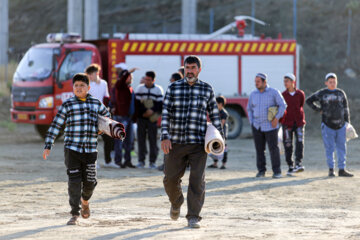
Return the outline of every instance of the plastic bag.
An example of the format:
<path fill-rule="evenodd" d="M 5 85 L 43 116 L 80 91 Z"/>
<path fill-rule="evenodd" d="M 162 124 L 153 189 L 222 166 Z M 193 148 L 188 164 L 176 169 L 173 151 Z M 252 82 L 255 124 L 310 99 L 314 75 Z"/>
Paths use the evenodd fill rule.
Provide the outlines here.
<path fill-rule="evenodd" d="M 346 141 L 352 140 L 353 139 L 358 138 L 358 136 L 355 129 L 354 128 L 350 123 L 347 123 L 346 128 Z"/>
<path fill-rule="evenodd" d="M 282 127 L 280 127 L 278 133 L 278 145 L 280 152 L 281 155 L 283 155 L 285 151 L 283 143 L 283 131 Z"/>

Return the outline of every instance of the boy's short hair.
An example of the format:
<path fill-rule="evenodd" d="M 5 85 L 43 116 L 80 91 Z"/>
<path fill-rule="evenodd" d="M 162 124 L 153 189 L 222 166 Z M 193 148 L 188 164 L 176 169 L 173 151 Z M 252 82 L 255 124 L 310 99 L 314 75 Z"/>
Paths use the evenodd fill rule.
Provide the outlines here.
<path fill-rule="evenodd" d="M 223 96 L 220 96 L 216 97 L 216 102 L 223 105 L 224 107 L 226 104 L 226 98 Z"/>
<path fill-rule="evenodd" d="M 171 79 L 174 79 L 176 81 L 183 79 L 183 75 L 179 72 L 175 72 L 177 73 L 173 73 L 171 76 Z"/>
<path fill-rule="evenodd" d="M 101 69 L 101 67 L 97 64 L 93 64 L 89 65 L 85 70 L 86 75 L 87 74 L 91 74 L 95 72 L 99 72 Z"/>
<path fill-rule="evenodd" d="M 199 57 L 194 55 L 191 55 L 187 57 L 184 62 L 184 67 L 187 64 L 191 64 L 196 63 L 199 69 L 200 67 L 201 69 L 201 61 Z"/>
<path fill-rule="evenodd" d="M 80 81 L 86 83 L 88 86 L 89 84 L 89 79 L 87 75 L 83 73 L 78 73 L 74 75 L 72 80 L 73 84 L 77 81 Z"/>
<path fill-rule="evenodd" d="M 144 74 L 149 77 L 150 77 L 154 80 L 156 76 L 155 72 L 153 71 L 148 71 Z"/>

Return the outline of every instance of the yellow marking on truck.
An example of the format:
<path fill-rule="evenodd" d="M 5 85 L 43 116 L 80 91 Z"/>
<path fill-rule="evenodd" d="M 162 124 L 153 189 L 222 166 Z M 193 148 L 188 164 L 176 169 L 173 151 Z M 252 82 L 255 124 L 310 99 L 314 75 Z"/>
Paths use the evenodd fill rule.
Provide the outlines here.
<path fill-rule="evenodd" d="M 126 52 L 128 49 L 130 45 L 130 43 L 128 42 L 126 42 L 123 47 L 122 51 Z"/>
<path fill-rule="evenodd" d="M 164 44 L 160 42 L 160 43 L 157 44 L 155 50 L 157 52 L 159 52 L 161 49 L 163 45 Z"/>
<path fill-rule="evenodd" d="M 115 74 L 114 72 L 112 75 L 112 78 L 116 78 L 117 76 L 116 72 Z"/>
<path fill-rule="evenodd" d="M 253 43 L 251 47 L 251 51 L 250 49 L 251 52 L 255 52 L 257 48 L 258 44 L 259 43 Z"/>
<path fill-rule="evenodd" d="M 224 52 L 226 48 L 227 44 L 225 43 L 221 43 L 219 51 L 222 52 Z"/>
<path fill-rule="evenodd" d="M 265 48 L 266 44 L 265 43 L 261 43 L 258 50 L 259 52 L 263 52 Z"/>
<path fill-rule="evenodd" d="M 210 43 L 206 43 L 203 51 L 206 52 L 208 52 L 210 48 L 211 44 Z"/>
<path fill-rule="evenodd" d="M 168 52 L 171 46 L 171 43 L 166 43 L 163 50 L 164 52 Z"/>
<path fill-rule="evenodd" d="M 239 43 L 236 45 L 235 52 L 240 52 L 240 51 L 242 47 L 242 43 Z"/>
<path fill-rule="evenodd" d="M 130 51 L 132 52 L 136 51 L 138 44 L 137 42 L 134 42 L 131 47 Z"/>
<path fill-rule="evenodd" d="M 21 120 L 27 120 L 28 119 L 28 115 L 26 114 L 18 114 L 18 119 Z"/>
<path fill-rule="evenodd" d="M 111 55 L 111 59 L 114 60 L 116 60 L 116 55 Z"/>
<path fill-rule="evenodd" d="M 116 48 L 112 49 L 111 53 L 116 54 L 116 49 L 114 49 Z"/>
<path fill-rule="evenodd" d="M 112 65 L 115 65 L 116 63 L 116 61 L 112 61 Z"/>
<path fill-rule="evenodd" d="M 180 47 L 180 51 L 183 52 L 185 51 L 187 44 L 188 43 L 182 43 Z"/>
<path fill-rule="evenodd" d="M 296 43 L 292 43 L 289 50 L 290 52 L 294 52 L 294 51 L 296 48 Z"/>
<path fill-rule="evenodd" d="M 112 42 L 111 45 L 111 47 L 116 48 L 117 47 L 117 43 L 116 42 Z"/>
<path fill-rule="evenodd" d="M 149 43 L 149 44 L 147 48 L 147 52 L 151 52 L 153 49 L 155 44 L 156 43 L 153 42 Z"/>
<path fill-rule="evenodd" d="M 141 43 L 139 48 L 139 52 L 143 52 L 145 50 L 146 44 L 147 43 Z"/>
<path fill-rule="evenodd" d="M 284 43 L 281 49 L 281 52 L 285 52 L 287 50 L 289 43 Z"/>
<path fill-rule="evenodd" d="M 279 52 L 280 46 L 281 48 L 281 43 L 276 43 L 274 48 L 274 52 L 277 52 L 275 53 Z"/>
<path fill-rule="evenodd" d="M 216 52 L 219 45 L 218 43 L 214 43 L 212 46 L 211 52 Z"/>
<path fill-rule="evenodd" d="M 273 45 L 273 43 L 268 43 L 266 50 L 266 52 L 271 52 Z"/>
<path fill-rule="evenodd" d="M 189 52 L 193 51 L 194 47 L 195 47 L 195 43 L 190 43 L 187 51 Z"/>
<path fill-rule="evenodd" d="M 251 43 L 246 43 L 243 49 L 243 52 L 247 52 L 249 50 L 250 44 Z"/>
<path fill-rule="evenodd" d="M 227 52 L 232 52 L 235 45 L 234 43 L 231 43 L 228 45 Z"/>
<path fill-rule="evenodd" d="M 180 43 L 174 43 L 171 50 L 173 52 L 177 51 L 179 44 Z"/>
<path fill-rule="evenodd" d="M 196 52 L 200 52 L 202 48 L 203 44 L 204 43 L 198 43 L 195 50 Z"/>

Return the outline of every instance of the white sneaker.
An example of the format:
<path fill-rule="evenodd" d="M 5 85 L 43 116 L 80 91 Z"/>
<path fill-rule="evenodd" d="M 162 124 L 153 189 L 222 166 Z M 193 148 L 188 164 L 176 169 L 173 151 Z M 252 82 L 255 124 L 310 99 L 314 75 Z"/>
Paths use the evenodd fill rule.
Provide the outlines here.
<path fill-rule="evenodd" d="M 98 162 L 96 164 L 96 169 L 100 169 L 101 168 Z"/>
<path fill-rule="evenodd" d="M 109 162 L 111 163 L 106 163 L 105 162 L 104 167 L 109 168 L 115 168 L 119 169 L 120 167 L 120 166 L 113 162 Z"/>

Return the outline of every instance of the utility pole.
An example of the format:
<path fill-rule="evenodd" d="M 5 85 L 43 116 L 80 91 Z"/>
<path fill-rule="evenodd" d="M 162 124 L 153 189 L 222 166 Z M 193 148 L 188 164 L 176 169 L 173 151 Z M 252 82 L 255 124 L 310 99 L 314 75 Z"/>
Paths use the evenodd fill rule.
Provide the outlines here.
<path fill-rule="evenodd" d="M 182 0 L 182 8 L 181 27 L 181 32 L 184 34 L 195 34 L 196 32 L 197 11 L 197 0 Z"/>
<path fill-rule="evenodd" d="M 8 5 L 8 0 L 0 0 L 0 66 L 4 66 L 4 79 L 6 84 L 7 82 L 7 75 L 8 55 L 8 38 L 9 40 L 8 13 L 9 8 Z"/>
<path fill-rule="evenodd" d="M 296 41 L 297 33 L 297 0 L 293 0 L 293 37 Z"/>
<path fill-rule="evenodd" d="M 255 18 L 255 0 L 252 0 L 251 3 L 251 17 Z M 251 35 L 254 36 L 255 34 L 255 23 L 253 20 L 251 23 Z"/>
<path fill-rule="evenodd" d="M 98 0 L 85 0 L 85 6 L 84 11 L 85 15 L 84 20 L 84 27 L 85 25 L 84 32 L 84 39 L 89 40 L 94 40 L 98 39 L 99 33 L 99 4 Z"/>
<path fill-rule="evenodd" d="M 68 0 L 67 22 L 67 32 L 79 33 L 82 37 L 83 33 L 83 0 Z"/>

